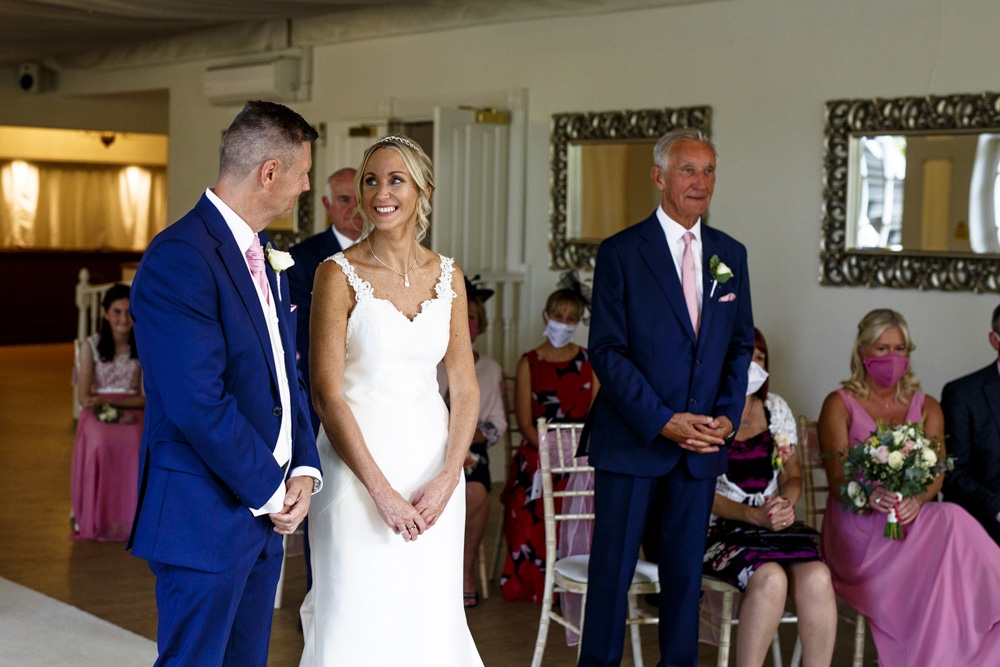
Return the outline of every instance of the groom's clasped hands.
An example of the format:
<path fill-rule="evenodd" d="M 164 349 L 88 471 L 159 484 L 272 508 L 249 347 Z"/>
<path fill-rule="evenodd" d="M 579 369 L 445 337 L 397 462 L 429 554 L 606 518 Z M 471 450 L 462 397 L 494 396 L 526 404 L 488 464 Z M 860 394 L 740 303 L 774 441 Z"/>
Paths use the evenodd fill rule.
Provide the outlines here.
<path fill-rule="evenodd" d="M 292 534 L 307 515 L 314 485 L 313 478 L 308 476 L 297 476 L 289 479 L 283 507 L 280 513 L 273 513 L 269 515 L 274 525 L 275 532 L 282 534 Z"/>
<path fill-rule="evenodd" d="M 720 446 L 725 444 L 725 439 L 733 430 L 732 424 L 726 416 L 716 417 L 679 412 L 674 414 L 660 432 L 664 437 L 676 443 L 682 448 L 698 453 L 709 453 L 717 451 Z"/>

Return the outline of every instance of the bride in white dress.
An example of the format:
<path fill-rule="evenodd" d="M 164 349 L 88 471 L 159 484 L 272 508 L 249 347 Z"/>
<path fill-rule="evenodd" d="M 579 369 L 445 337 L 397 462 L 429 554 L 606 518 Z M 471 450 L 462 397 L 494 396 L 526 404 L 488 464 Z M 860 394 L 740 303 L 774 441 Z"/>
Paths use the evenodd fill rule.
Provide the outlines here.
<path fill-rule="evenodd" d="M 426 230 L 433 182 L 430 160 L 413 140 L 392 136 L 377 141 L 367 152 L 354 182 L 360 209 L 366 223 L 360 243 L 322 263 L 316 273 L 310 329 L 312 393 L 323 426 L 318 442 L 324 473 L 324 487 L 312 499 L 309 517 L 313 585 L 301 608 L 305 644 L 300 667 L 383 666 L 476 667 L 482 664 L 466 621 L 462 595 L 462 563 L 465 515 L 462 465 L 477 423 L 478 395 L 467 317 L 464 277 L 452 261 L 418 245 Z M 436 366 L 443 358 L 450 386 L 451 415 L 438 393 Z"/>

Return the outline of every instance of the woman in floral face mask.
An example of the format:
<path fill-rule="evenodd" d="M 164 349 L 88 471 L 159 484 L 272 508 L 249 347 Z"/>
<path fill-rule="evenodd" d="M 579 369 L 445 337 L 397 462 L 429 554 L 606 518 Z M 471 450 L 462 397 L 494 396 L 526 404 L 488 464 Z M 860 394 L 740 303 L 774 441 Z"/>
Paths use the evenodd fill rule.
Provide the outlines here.
<path fill-rule="evenodd" d="M 745 594 L 740 606 L 736 650 L 736 664 L 741 667 L 759 667 L 764 661 L 785 607 L 786 593 L 794 597 L 805 665 L 829 665 L 833 654 L 837 621 L 836 603 L 827 566 L 820 559 L 817 545 L 811 539 L 750 543 L 746 541 L 748 529 L 756 527 L 772 531 L 788 530 L 795 520 L 795 505 L 802 492 L 801 466 L 794 447 L 797 442 L 796 425 L 788 404 L 768 388 L 768 346 L 761 332 L 755 328 L 755 347 L 750 367 L 746 403 L 733 442 L 727 446 L 728 472 L 717 480 L 703 566 L 704 573 L 736 586 Z"/>
<path fill-rule="evenodd" d="M 523 440 L 512 463 L 510 476 L 501 497 L 505 510 L 503 528 L 509 550 L 501 580 L 501 592 L 505 600 L 531 600 L 540 604 L 544 581 L 543 565 L 545 558 L 544 515 L 540 497 L 534 500 L 532 494 L 533 478 L 539 467 L 538 438 L 535 422 L 540 416 L 555 421 L 584 421 L 599 385 L 593 374 L 587 350 L 571 341 L 587 304 L 576 283 L 571 287 L 557 290 L 549 297 L 543 315 L 545 342 L 521 357 L 517 369 L 515 396 L 517 421 Z M 560 482 L 560 489 L 565 486 L 565 479 Z"/>
<path fill-rule="evenodd" d="M 901 498 L 878 485 L 867 498 L 866 513 L 853 513 L 843 508 L 840 490 L 845 478 L 843 460 L 849 451 L 871 436 L 878 422 L 890 426 L 922 421 L 926 436 L 938 440 L 944 456 L 945 435 L 942 411 L 937 401 L 923 393 L 909 363 L 914 346 L 904 317 L 889 309 L 872 310 L 861 320 L 852 353 L 850 379 L 825 399 L 819 421 L 819 439 L 831 492 L 822 528 L 824 553 L 831 571 L 834 588 L 845 601 L 869 619 L 881 666 L 891 667 L 909 665 L 1000 665 L 1000 550 L 977 521 L 954 503 L 934 502 L 944 480 L 941 474 L 918 496 Z M 883 538 L 887 513 L 894 509 L 905 530 L 902 542 Z"/>

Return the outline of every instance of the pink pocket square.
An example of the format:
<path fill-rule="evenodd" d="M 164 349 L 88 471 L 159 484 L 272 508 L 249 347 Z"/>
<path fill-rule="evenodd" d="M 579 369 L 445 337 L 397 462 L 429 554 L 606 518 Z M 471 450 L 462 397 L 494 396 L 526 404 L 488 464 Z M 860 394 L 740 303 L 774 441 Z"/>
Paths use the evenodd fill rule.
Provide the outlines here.
<path fill-rule="evenodd" d="M 725 302 L 734 301 L 736 297 L 735 293 L 729 293 L 721 296 L 718 300 L 721 303 Z"/>

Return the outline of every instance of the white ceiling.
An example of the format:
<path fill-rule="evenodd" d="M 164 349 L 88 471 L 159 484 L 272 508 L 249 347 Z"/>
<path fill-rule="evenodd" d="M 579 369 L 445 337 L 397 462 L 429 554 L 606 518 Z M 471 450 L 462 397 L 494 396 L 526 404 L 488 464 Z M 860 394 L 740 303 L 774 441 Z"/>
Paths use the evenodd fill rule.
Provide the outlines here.
<path fill-rule="evenodd" d="M 0 0 L 0 66 L 39 60 L 53 68 L 88 67 L 165 59 L 157 46 L 181 35 L 186 44 L 197 42 L 209 44 L 200 52 L 187 46 L 183 49 L 188 56 L 259 50 L 276 46 L 296 46 L 452 27 L 571 14 L 607 12 L 719 0 Z M 176 49 L 166 59 L 179 57 Z"/>
<path fill-rule="evenodd" d="M 426 0 L 110 0 L 0 0 L 0 65 L 32 60 L 55 59 L 99 49 L 131 46 L 192 31 L 241 23 L 301 18 L 395 4 L 428 4 Z"/>

